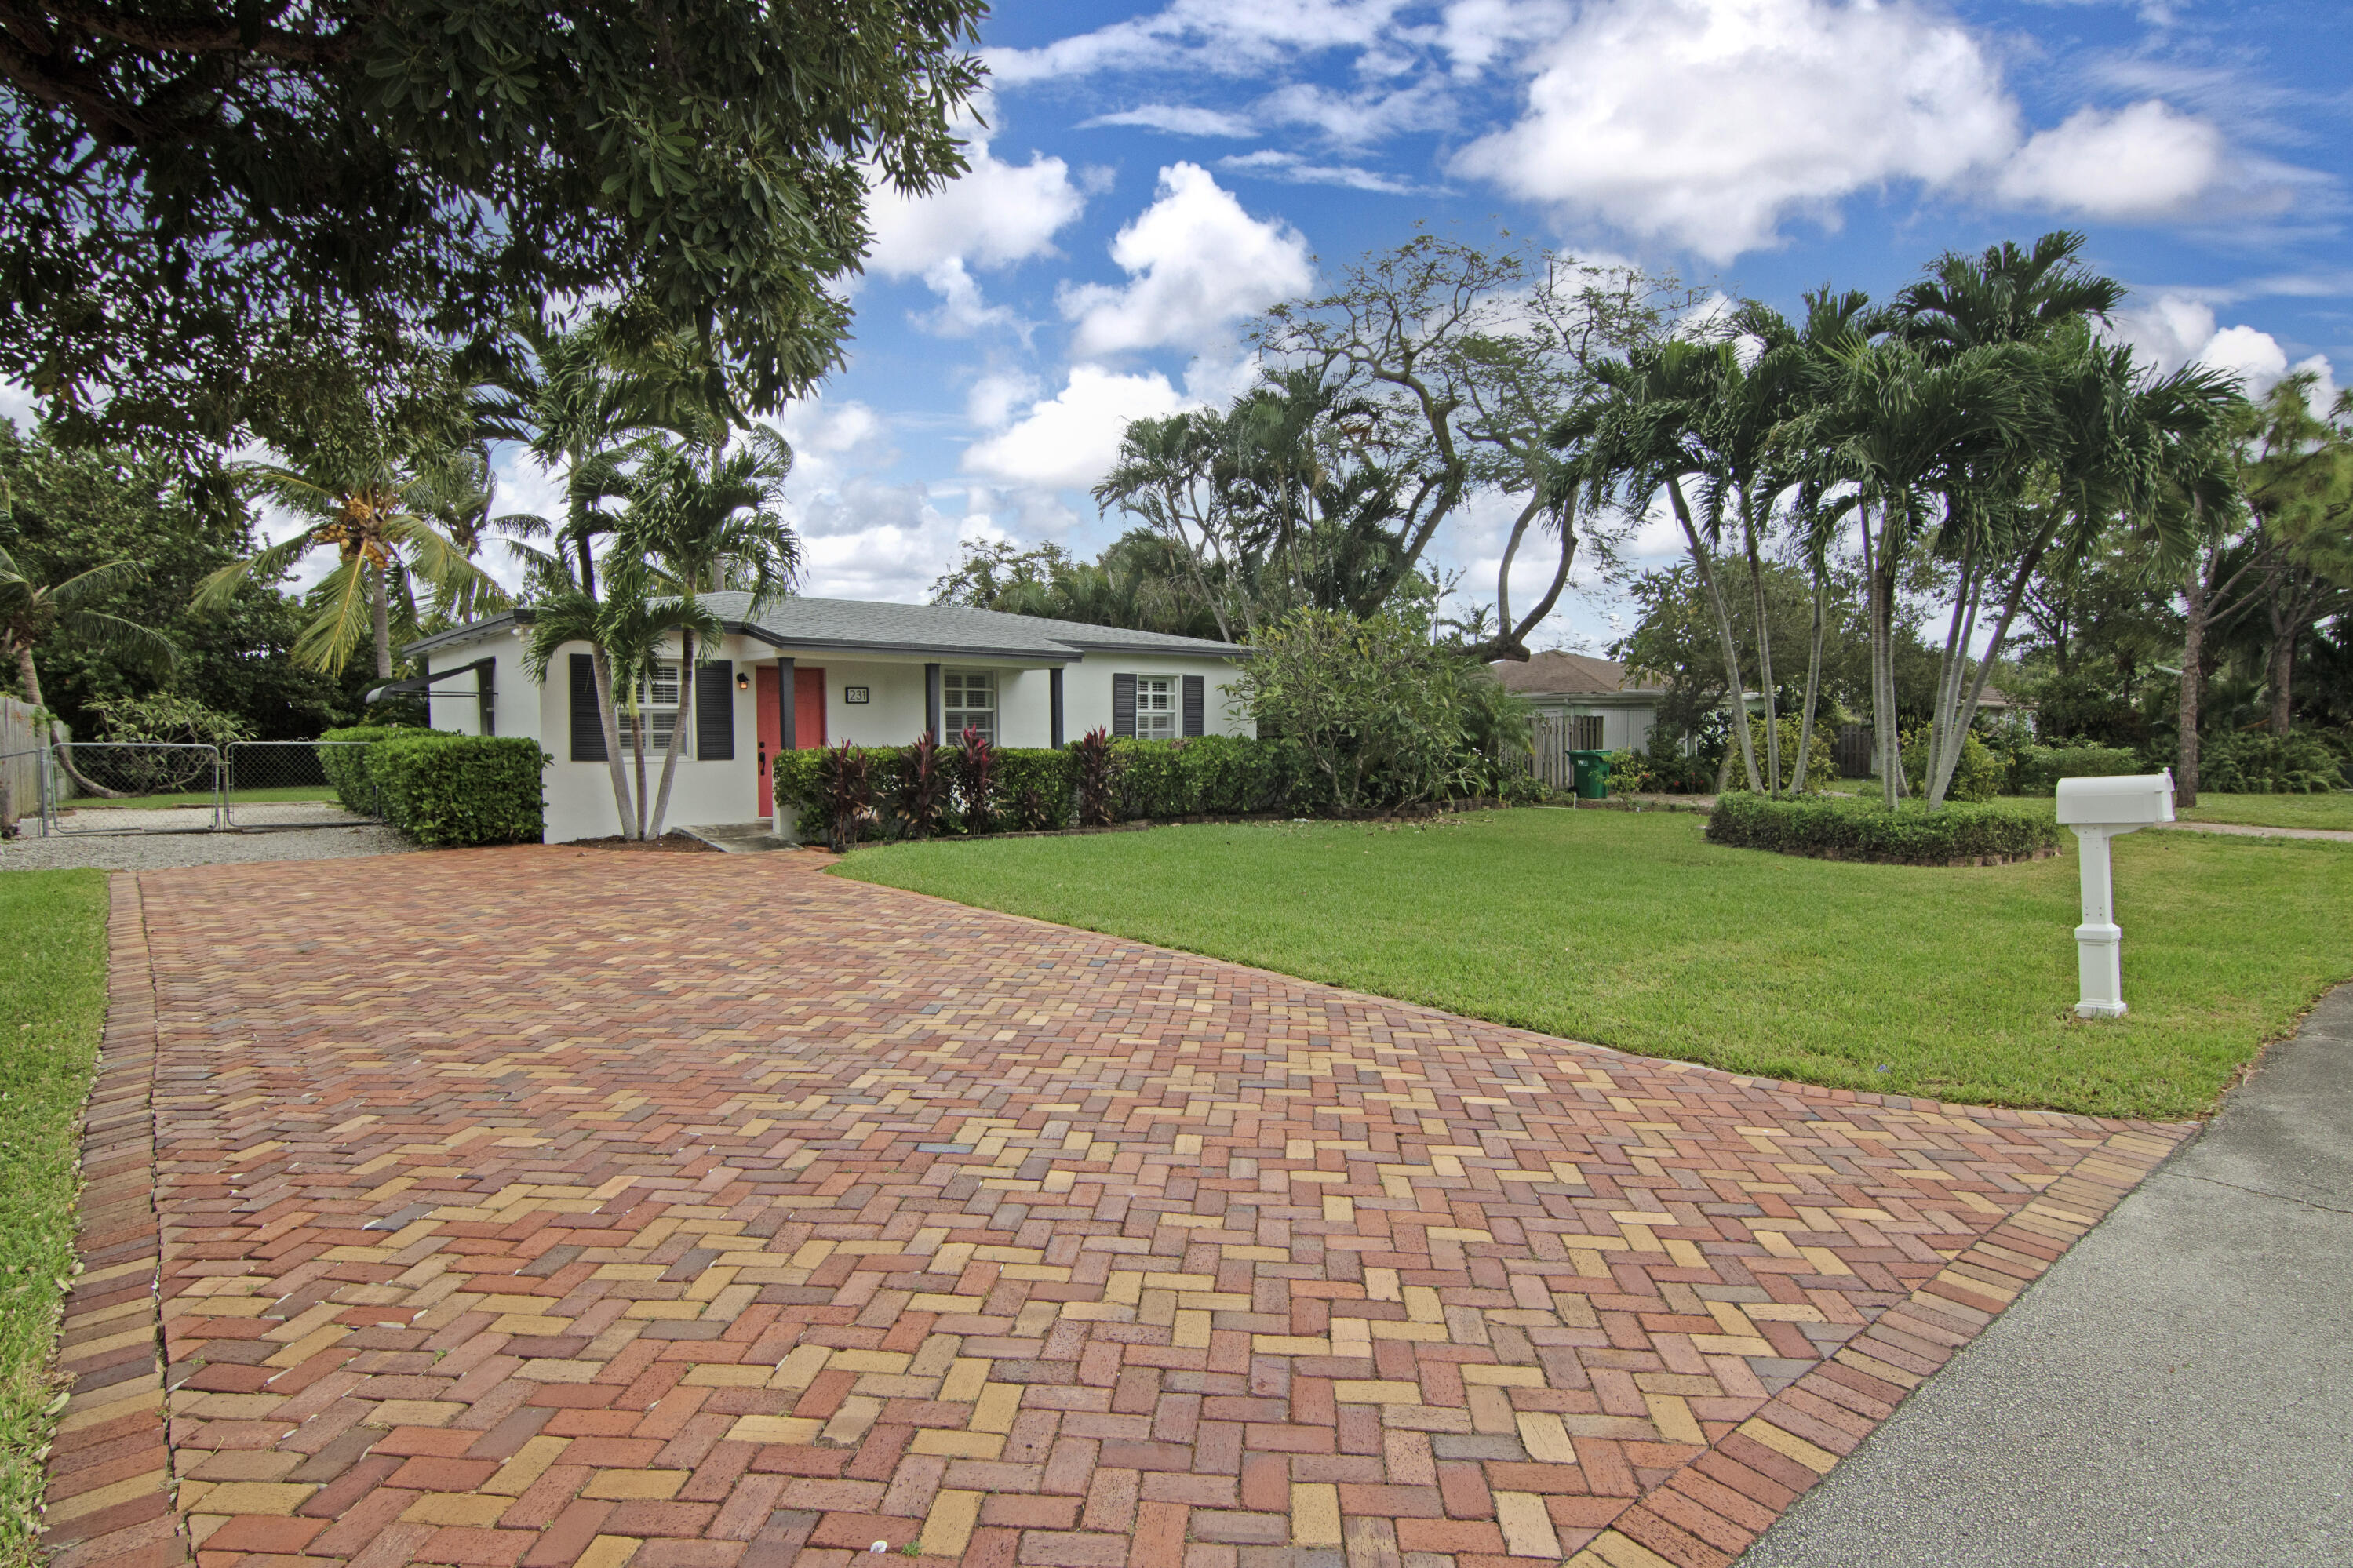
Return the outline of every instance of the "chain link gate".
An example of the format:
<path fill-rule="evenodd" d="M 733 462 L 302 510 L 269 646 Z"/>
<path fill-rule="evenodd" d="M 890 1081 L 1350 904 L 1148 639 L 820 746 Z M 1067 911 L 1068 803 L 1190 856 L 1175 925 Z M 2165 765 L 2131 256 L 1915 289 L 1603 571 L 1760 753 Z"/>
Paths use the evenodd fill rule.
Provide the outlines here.
<path fill-rule="evenodd" d="M 234 742 L 224 749 L 222 792 L 224 826 L 236 829 L 333 826 L 382 820 L 375 791 L 362 777 L 363 754 L 371 742 Z"/>
<path fill-rule="evenodd" d="M 236 742 L 224 746 L 182 742 L 76 742 L 0 758 L 0 779 L 13 785 L 23 772 L 33 784 L 30 799 L 9 795 L 6 809 L 38 819 L 43 835 L 148 834 L 330 827 L 381 822 L 375 791 L 359 778 L 358 754 L 368 742 Z"/>
<path fill-rule="evenodd" d="M 221 749 L 200 743 L 133 742 L 61 742 L 47 749 L 42 802 L 43 831 L 51 835 L 211 832 L 222 826 L 220 786 Z"/>

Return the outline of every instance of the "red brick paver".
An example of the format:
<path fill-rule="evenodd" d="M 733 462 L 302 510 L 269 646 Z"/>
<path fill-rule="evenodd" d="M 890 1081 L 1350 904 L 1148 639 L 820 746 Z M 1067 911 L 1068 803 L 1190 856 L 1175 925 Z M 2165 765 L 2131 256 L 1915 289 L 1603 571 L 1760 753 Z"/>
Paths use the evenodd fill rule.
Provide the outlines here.
<path fill-rule="evenodd" d="M 1221 963 L 817 876 L 817 856 L 658 858 L 538 848 L 343 863 L 205 868 L 140 879 L 157 1010 L 154 1152 L 172 1478 L 202 1568 L 238 1563 L 782 1564 L 839 1568 L 874 1544 L 971 1568 L 1480 1568 L 1724 1564 L 2169 1150 L 2182 1130 L 1799 1089 L 1601 1050 Z M 103 1542 L 63 1520 L 52 1544 Z M 142 966 L 118 930 L 118 975 Z"/>

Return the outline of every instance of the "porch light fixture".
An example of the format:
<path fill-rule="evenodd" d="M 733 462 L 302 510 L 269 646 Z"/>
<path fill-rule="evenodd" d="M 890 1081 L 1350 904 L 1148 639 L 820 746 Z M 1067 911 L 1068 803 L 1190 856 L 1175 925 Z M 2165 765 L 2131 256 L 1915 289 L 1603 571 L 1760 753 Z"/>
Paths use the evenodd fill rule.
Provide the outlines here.
<path fill-rule="evenodd" d="M 750 690 L 752 684 L 752 680 L 749 672 L 739 670 L 735 677 L 735 686 L 738 690 Z"/>

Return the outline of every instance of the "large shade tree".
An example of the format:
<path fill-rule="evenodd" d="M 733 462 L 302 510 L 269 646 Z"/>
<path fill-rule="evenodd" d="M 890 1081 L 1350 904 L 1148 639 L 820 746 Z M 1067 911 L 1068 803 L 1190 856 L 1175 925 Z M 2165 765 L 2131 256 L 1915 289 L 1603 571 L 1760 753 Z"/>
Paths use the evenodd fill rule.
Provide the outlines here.
<path fill-rule="evenodd" d="M 982 79 L 969 45 L 985 0 L 607 0 L 554 8 L 467 0 L 94 5 L 11 5 L 0 28 L 0 94 L 11 130 L 0 147 L 0 374 L 33 385 L 69 428 L 145 426 L 191 443 L 230 440 L 254 418 L 248 391 L 296 378 L 319 352 L 382 363 L 416 341 L 460 342 L 491 334 L 512 310 L 558 296 L 620 300 L 644 330 L 707 336 L 734 398 L 759 410 L 805 390 L 839 360 L 849 310 L 836 285 L 860 265 L 870 184 L 923 191 L 964 167 L 954 127 Z"/>

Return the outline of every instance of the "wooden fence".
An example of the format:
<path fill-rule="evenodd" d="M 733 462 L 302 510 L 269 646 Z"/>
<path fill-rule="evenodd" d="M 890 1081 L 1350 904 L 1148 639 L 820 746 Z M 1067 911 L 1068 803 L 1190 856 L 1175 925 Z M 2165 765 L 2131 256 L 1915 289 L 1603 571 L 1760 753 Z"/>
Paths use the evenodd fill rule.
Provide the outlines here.
<path fill-rule="evenodd" d="M 5 789 L 5 805 L 0 806 L 7 820 L 38 814 L 38 759 L 35 754 L 41 742 L 32 707 L 14 698 L 0 696 L 0 785 Z"/>
<path fill-rule="evenodd" d="M 1573 772 L 1568 755 L 1574 721 L 1565 717 L 1540 716 L 1532 721 L 1533 773 L 1535 778 L 1548 787 L 1565 791 L 1573 787 Z"/>

